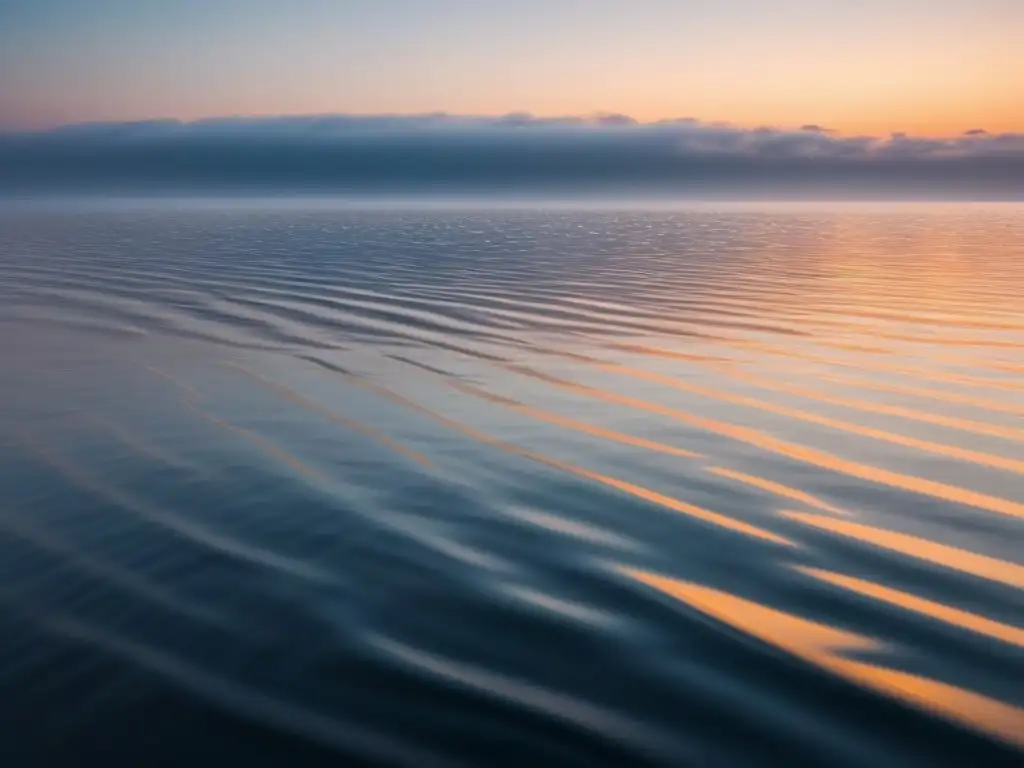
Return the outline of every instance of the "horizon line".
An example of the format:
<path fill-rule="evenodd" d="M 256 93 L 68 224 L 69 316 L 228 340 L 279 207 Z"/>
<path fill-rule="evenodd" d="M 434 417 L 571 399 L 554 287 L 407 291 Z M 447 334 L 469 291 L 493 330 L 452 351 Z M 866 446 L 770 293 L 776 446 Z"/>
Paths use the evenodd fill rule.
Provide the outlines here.
<path fill-rule="evenodd" d="M 25 124 L 0 122 L 0 133 L 45 133 L 74 128 L 161 125 L 195 126 L 230 121 L 262 122 L 348 118 L 356 120 L 390 119 L 401 120 L 424 119 L 493 121 L 507 127 L 534 127 L 558 125 L 590 126 L 608 128 L 617 127 L 652 127 L 691 124 L 711 128 L 735 129 L 745 131 L 766 131 L 818 133 L 847 138 L 881 139 L 905 137 L 942 139 L 969 136 L 1015 136 L 1024 134 L 1024 126 L 1010 130 L 989 130 L 979 123 L 965 122 L 962 129 L 934 132 L 918 132 L 912 129 L 869 132 L 843 129 L 811 122 L 785 124 L 781 123 L 747 123 L 690 116 L 669 116 L 658 118 L 637 118 L 627 113 L 607 110 L 576 113 L 538 113 L 527 110 L 513 110 L 498 112 L 465 112 L 435 110 L 427 111 L 344 112 L 245 112 L 213 114 L 191 117 L 167 115 L 102 119 L 76 120 Z"/>

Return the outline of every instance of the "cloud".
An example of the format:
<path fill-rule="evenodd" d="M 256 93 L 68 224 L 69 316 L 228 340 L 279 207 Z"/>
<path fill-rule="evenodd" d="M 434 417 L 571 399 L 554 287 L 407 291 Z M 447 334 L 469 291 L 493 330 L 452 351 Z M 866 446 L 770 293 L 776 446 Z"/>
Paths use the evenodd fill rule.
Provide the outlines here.
<path fill-rule="evenodd" d="M 888 137 L 846 136 L 811 123 L 794 130 L 765 127 L 750 129 L 686 118 L 641 123 L 621 113 L 546 118 L 518 112 L 496 117 L 433 113 L 416 115 L 326 115 L 255 118 L 223 117 L 187 122 L 167 120 L 70 125 L 43 131 L 0 133 L 0 182 L 6 189 L 99 188 L 115 186 L 291 189 L 551 188 L 618 189 L 736 189 L 809 186 L 941 190 L 975 195 L 1024 196 L 1024 134 L 990 134 L 977 128 L 952 138 L 914 137 L 899 132 Z"/>

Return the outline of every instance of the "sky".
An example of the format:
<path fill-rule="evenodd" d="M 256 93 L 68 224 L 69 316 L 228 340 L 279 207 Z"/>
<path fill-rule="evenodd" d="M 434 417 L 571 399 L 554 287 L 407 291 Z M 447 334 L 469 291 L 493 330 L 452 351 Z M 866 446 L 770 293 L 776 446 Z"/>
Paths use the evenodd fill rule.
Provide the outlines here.
<path fill-rule="evenodd" d="M 71 123 L 168 118 L 190 121 L 208 117 L 331 114 L 364 115 L 437 113 L 492 116 L 522 111 L 540 116 L 623 113 L 643 122 L 686 117 L 744 127 L 820 125 L 848 134 L 886 135 L 894 131 L 949 137 L 974 128 L 1005 133 L 1024 131 L 1024 0 L 0 0 L 0 129 L 36 129 Z"/>

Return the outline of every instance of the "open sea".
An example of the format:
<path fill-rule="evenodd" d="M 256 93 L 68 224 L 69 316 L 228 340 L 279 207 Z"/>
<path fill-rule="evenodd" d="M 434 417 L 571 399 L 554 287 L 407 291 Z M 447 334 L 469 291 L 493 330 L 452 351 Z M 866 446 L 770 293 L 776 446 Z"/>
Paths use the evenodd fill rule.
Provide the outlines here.
<path fill-rule="evenodd" d="M 745 766 L 1018 766 L 1024 763 L 1024 204 L 578 204 L 199 199 L 19 202 L 0 204 L 0 763 L 4 768 L 102 766 Z"/>

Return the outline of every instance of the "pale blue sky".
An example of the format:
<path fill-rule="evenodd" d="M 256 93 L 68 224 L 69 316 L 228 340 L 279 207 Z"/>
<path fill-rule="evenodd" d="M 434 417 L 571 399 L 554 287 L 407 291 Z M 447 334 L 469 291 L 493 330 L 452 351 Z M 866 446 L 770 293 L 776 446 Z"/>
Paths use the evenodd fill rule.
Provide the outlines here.
<path fill-rule="evenodd" d="M 1024 24 L 1024 2 L 1017 0 L 571 0 L 0 0 L 0 122 L 30 127 L 76 121 L 244 114 L 453 112 L 487 114 L 526 110 L 543 115 L 621 111 L 645 120 L 685 116 L 749 125 L 818 123 L 850 131 L 949 132 L 978 127 L 1000 130 L 1024 130 L 1024 51 L 1019 43 Z"/>

